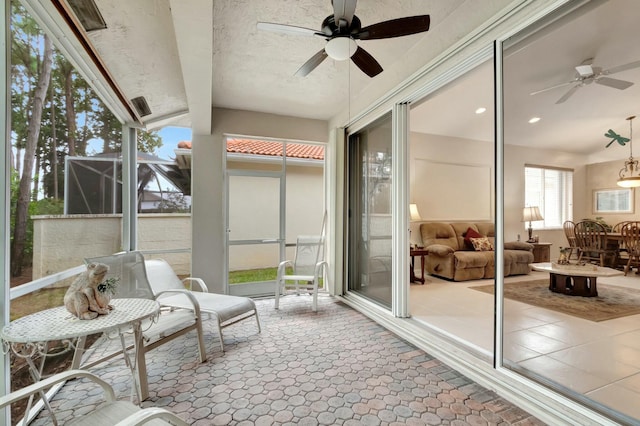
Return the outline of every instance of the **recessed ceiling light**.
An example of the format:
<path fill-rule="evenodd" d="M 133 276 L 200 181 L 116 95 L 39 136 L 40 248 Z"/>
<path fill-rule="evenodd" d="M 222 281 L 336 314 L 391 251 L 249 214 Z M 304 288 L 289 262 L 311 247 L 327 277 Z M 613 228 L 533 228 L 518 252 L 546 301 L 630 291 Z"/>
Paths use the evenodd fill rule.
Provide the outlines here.
<path fill-rule="evenodd" d="M 485 112 L 486 112 L 486 108 L 485 107 L 481 107 L 475 110 L 476 115 L 477 114 L 481 114 Z"/>
<path fill-rule="evenodd" d="M 541 118 L 539 117 L 533 117 L 527 121 L 531 124 L 537 123 L 537 122 L 541 120 Z"/>

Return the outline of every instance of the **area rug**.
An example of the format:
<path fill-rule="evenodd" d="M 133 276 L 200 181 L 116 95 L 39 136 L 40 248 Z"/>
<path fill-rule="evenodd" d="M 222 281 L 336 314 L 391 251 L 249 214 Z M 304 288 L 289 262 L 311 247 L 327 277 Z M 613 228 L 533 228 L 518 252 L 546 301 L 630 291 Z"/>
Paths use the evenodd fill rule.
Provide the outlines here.
<path fill-rule="evenodd" d="M 505 284 L 504 289 L 505 298 L 563 313 L 596 322 L 608 320 L 636 314 L 640 314 L 640 290 L 626 288 L 602 284 L 597 284 L 598 297 L 568 296 L 552 292 L 548 289 L 549 279 L 508 283 Z M 494 285 L 484 285 L 469 288 L 483 292 L 494 294 Z"/>

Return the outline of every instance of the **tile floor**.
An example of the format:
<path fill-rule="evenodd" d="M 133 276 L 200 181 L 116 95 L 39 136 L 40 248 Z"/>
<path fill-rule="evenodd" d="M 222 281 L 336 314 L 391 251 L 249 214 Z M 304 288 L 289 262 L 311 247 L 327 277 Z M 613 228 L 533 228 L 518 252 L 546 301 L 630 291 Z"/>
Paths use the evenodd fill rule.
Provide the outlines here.
<path fill-rule="evenodd" d="M 521 367 L 551 379 L 590 398 L 636 419 L 640 418 L 640 314 L 601 322 L 594 322 L 514 301 L 505 300 L 505 330 L 504 347 L 505 359 L 515 362 Z M 490 354 L 493 342 L 493 295 L 486 294 L 467 288 L 487 281 L 449 282 L 429 276 L 427 285 L 412 285 L 410 294 L 411 312 L 413 317 L 433 327 L 460 338 L 478 350 Z M 640 277 L 634 274 L 626 276 L 599 278 L 598 283 L 640 289 Z M 526 279 L 539 279 L 548 277 L 547 273 L 533 272 Z M 506 282 L 521 280 L 525 277 L 507 277 Z"/>
<path fill-rule="evenodd" d="M 326 295 L 319 296 L 319 312 L 313 313 L 310 308 L 310 296 L 288 296 L 282 299 L 280 311 L 273 310 L 273 299 L 257 300 L 263 331 L 258 335 L 254 321 L 245 321 L 225 329 L 225 352 L 221 353 L 214 333 L 206 332 L 209 360 L 203 364 L 197 363 L 195 339 L 191 335 L 184 336 L 151 352 L 147 356 L 150 396 L 142 405 L 166 407 L 193 425 L 456 425 L 539 425 L 543 423 L 398 337 L 356 311 Z M 65 386 L 51 403 L 60 411 L 62 421 L 76 411 L 88 410 L 99 401 L 99 392 L 81 381 L 72 381 Z M 119 397 L 128 398 L 132 381 L 120 358 L 111 364 L 92 370 L 114 386 Z M 33 425 L 50 425 L 47 413 L 43 411 Z M 78 401 L 89 404 L 89 408 L 78 408 Z"/>

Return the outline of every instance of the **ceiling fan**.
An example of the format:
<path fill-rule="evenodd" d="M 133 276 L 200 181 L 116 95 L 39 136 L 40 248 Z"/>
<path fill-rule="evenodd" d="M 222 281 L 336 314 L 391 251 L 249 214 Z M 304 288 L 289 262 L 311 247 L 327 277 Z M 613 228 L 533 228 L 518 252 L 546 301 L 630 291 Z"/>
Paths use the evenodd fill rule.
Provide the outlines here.
<path fill-rule="evenodd" d="M 366 51 L 361 47 L 357 45 L 356 40 L 371 40 L 398 37 L 423 32 L 429 30 L 430 20 L 430 15 L 422 15 L 400 18 L 381 22 L 362 28 L 360 19 L 355 15 L 355 11 L 357 0 L 332 0 L 333 14 L 326 17 L 323 21 L 319 31 L 307 28 L 275 23 L 261 22 L 257 24 L 257 29 L 296 35 L 323 37 L 327 42 L 325 47 L 314 55 L 298 69 L 295 75 L 303 77 L 307 75 L 325 60 L 328 56 L 336 60 L 345 60 L 351 58 L 355 65 L 370 77 L 374 77 L 383 71 L 381 65 Z"/>
<path fill-rule="evenodd" d="M 534 95 L 568 85 L 574 85 L 565 94 L 556 101 L 556 104 L 564 103 L 570 97 L 580 88 L 593 83 L 621 90 L 626 89 L 634 84 L 633 82 L 607 77 L 609 75 L 617 73 L 631 69 L 640 67 L 640 60 L 621 65 L 607 69 L 592 66 L 593 58 L 585 60 L 581 65 L 575 67 L 576 75 L 571 81 L 549 87 L 530 93 L 530 95 Z"/>

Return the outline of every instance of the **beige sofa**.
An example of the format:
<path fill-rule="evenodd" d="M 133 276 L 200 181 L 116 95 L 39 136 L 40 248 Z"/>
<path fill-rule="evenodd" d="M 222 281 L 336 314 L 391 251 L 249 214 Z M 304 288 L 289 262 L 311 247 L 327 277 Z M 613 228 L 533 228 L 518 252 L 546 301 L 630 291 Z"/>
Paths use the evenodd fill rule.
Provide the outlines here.
<path fill-rule="evenodd" d="M 465 241 L 465 236 L 469 228 L 488 238 L 490 242 L 494 242 L 495 232 L 494 223 L 430 222 L 421 224 L 420 228 L 422 243 L 427 252 L 425 268 L 429 274 L 456 281 L 461 281 L 488 278 L 493 278 L 495 274 L 495 251 L 476 251 L 472 245 Z M 533 245 L 523 242 L 506 242 L 504 252 L 505 276 L 527 274 L 531 271 L 529 264 L 534 262 Z"/>

